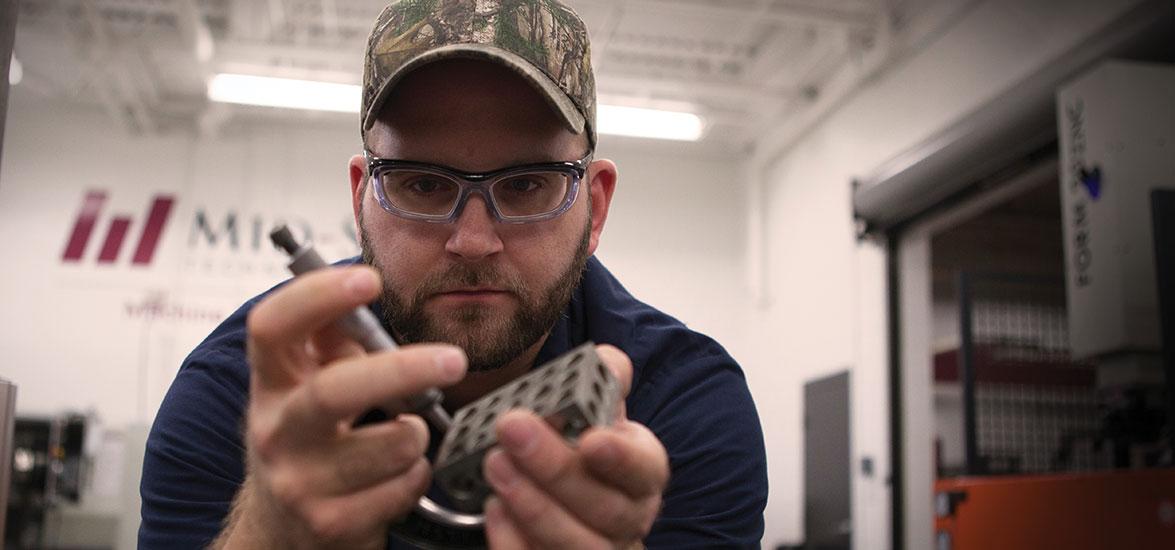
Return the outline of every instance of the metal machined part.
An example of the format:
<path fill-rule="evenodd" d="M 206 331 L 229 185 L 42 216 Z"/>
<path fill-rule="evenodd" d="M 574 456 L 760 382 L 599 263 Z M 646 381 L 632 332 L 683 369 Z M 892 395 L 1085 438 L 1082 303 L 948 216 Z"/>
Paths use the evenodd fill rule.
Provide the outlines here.
<path fill-rule="evenodd" d="M 459 410 L 452 419 L 440 405 L 444 395 L 434 387 L 365 415 L 359 422 L 377 422 L 407 412 L 419 414 L 445 436 L 434 464 L 434 477 L 454 503 L 455 511 L 423 495 L 405 520 L 390 525 L 392 531 L 405 540 L 424 548 L 476 548 L 484 546 L 484 516 L 479 514 L 490 491 L 481 473 L 485 453 L 497 443 L 493 425 L 499 414 L 513 408 L 529 409 L 542 417 L 572 443 L 590 426 L 610 424 L 614 417 L 619 392 L 616 380 L 595 352 L 595 345 L 589 342 L 575 349 Z M 395 342 L 368 308 L 359 306 L 336 321 L 338 327 L 371 352 L 397 348 Z M 291 256 L 290 269 L 296 276 L 326 267 L 326 263 L 310 244 L 299 244 L 288 228 L 283 225 L 275 228 L 270 236 L 274 243 Z"/>
<path fill-rule="evenodd" d="M 379 320 L 368 307 L 358 307 L 337 319 L 336 324 L 344 333 L 353 338 L 368 352 L 374 352 L 398 348 L 396 342 L 382 327 Z M 388 403 L 383 410 L 385 416 L 392 417 L 403 412 L 414 412 L 420 415 L 433 426 L 442 431 L 447 431 L 451 420 L 440 404 L 444 396 L 437 388 L 429 388 L 422 393 L 399 400 L 394 404 Z M 327 267 L 327 263 L 309 242 L 300 244 L 286 225 L 282 224 L 275 227 L 270 234 L 271 241 L 290 256 L 291 260 L 288 266 L 291 272 L 297 276 Z"/>
<path fill-rule="evenodd" d="M 453 502 L 454 508 L 466 513 L 480 513 L 491 490 L 482 476 L 482 462 L 486 453 L 497 444 L 494 426 L 499 415 L 508 410 L 517 408 L 530 410 L 544 419 L 569 442 L 574 443 L 582 432 L 592 426 L 608 425 L 613 422 L 619 397 L 618 382 L 596 353 L 594 344 L 590 342 L 580 346 L 457 411 L 451 427 L 445 435 L 434 463 L 434 477 Z"/>

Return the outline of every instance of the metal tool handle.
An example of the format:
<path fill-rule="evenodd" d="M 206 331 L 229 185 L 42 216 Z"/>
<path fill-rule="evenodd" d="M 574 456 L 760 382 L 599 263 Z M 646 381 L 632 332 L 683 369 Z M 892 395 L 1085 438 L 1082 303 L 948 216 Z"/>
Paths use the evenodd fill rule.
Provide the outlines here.
<path fill-rule="evenodd" d="M 398 347 L 369 308 L 360 306 L 343 317 L 338 323 L 339 328 L 356 340 L 369 352 L 393 349 Z M 419 414 L 443 434 L 449 430 L 452 422 L 451 418 L 441 405 L 443 395 L 437 388 L 431 388 L 424 393 L 409 397 L 403 403 L 386 405 L 388 416 L 393 417 L 400 413 L 409 411 Z M 299 244 L 284 224 L 276 227 L 270 234 L 271 240 L 291 257 L 289 268 L 296 276 L 328 266 L 311 244 Z M 415 512 L 427 521 L 458 529 L 478 529 L 484 527 L 484 516 L 460 513 L 439 505 L 424 495 L 415 505 Z"/>

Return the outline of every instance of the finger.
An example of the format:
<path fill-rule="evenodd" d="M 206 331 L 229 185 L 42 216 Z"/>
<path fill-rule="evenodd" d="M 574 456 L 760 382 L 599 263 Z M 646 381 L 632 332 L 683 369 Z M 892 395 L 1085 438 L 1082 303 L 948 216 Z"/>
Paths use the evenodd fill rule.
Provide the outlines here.
<path fill-rule="evenodd" d="M 380 282 L 377 273 L 368 266 L 352 266 L 344 268 L 320 269 L 300 276 L 274 292 L 252 308 L 247 318 L 248 342 L 250 360 L 262 388 L 291 386 L 298 382 L 297 373 L 287 370 L 290 364 L 301 364 L 305 362 L 305 343 L 313 333 L 326 326 L 352 309 L 373 300 L 379 292 Z"/>
<path fill-rule="evenodd" d="M 357 342 L 346 334 L 336 325 L 332 324 L 325 327 L 312 335 L 308 344 L 308 352 L 312 361 L 317 365 L 326 365 L 348 357 L 353 357 L 365 353 L 364 348 Z"/>
<path fill-rule="evenodd" d="M 648 499 L 649 495 L 630 495 L 629 491 L 612 485 L 591 475 L 583 466 L 580 452 L 570 447 L 546 424 L 531 414 L 520 411 L 509 411 L 499 420 L 498 433 L 502 449 L 509 454 L 509 463 L 588 526 L 617 540 L 633 539 L 644 535 L 656 514 L 659 498 Z"/>
<path fill-rule="evenodd" d="M 329 463 L 323 486 L 328 493 L 338 495 L 351 493 L 403 474 L 423 457 L 428 445 L 429 435 L 427 427 L 422 419 L 415 415 L 402 415 L 393 421 L 370 425 L 350 432 L 338 445 Z"/>
<path fill-rule="evenodd" d="M 512 519 L 508 516 L 502 507 L 501 502 L 495 497 L 491 497 L 486 502 L 484 507 L 486 535 L 488 547 L 497 550 L 513 550 L 526 548 L 526 542 L 519 530 L 513 523 Z"/>
<path fill-rule="evenodd" d="M 621 393 L 621 400 L 627 397 L 631 387 L 633 366 L 629 357 L 622 351 L 612 345 L 602 344 L 596 347 L 597 354 L 604 363 L 612 372 L 619 384 Z"/>
<path fill-rule="evenodd" d="M 667 454 L 662 444 L 648 428 L 636 422 L 624 421 L 612 427 L 590 429 L 582 435 L 579 441 L 579 448 L 585 467 L 592 475 L 608 484 L 617 487 L 630 496 L 637 499 L 661 494 L 668 481 L 670 473 Z"/>
<path fill-rule="evenodd" d="M 510 458 L 500 450 L 493 450 L 487 456 L 485 462 L 485 474 L 507 515 L 513 520 L 513 524 L 527 541 L 540 548 L 601 548 L 609 546 L 609 541 L 583 524 L 515 468 Z"/>
<path fill-rule="evenodd" d="M 310 435 L 316 437 L 324 431 L 335 432 L 338 422 L 351 420 L 370 409 L 423 392 L 428 388 L 449 386 L 464 377 L 466 362 L 464 352 L 453 346 L 436 344 L 411 345 L 386 352 L 347 359 L 321 371 L 305 384 L 297 388 L 291 396 L 286 411 L 294 428 L 313 431 Z"/>
<path fill-rule="evenodd" d="M 431 478 L 429 463 L 421 457 L 402 475 L 360 492 L 318 501 L 304 514 L 311 530 L 321 539 L 343 541 L 350 533 L 365 532 L 372 528 L 404 517 L 428 488 Z"/>

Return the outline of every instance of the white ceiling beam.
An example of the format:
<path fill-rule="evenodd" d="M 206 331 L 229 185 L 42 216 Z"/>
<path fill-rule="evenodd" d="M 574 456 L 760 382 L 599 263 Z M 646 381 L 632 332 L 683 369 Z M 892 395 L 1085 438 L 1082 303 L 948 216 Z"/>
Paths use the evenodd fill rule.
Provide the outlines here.
<path fill-rule="evenodd" d="M 264 36 L 262 30 L 262 12 L 259 4 L 255 2 L 237 2 L 229 2 L 226 34 L 230 40 L 259 40 Z"/>
<path fill-rule="evenodd" d="M 850 52 L 848 61 L 832 64 L 835 68 L 831 75 L 818 84 L 817 94 L 804 100 L 801 105 L 766 116 L 760 125 L 752 130 L 755 136 L 755 149 L 752 161 L 758 169 L 764 170 L 788 151 L 809 131 L 846 102 L 861 88 L 861 84 L 881 73 L 892 59 L 892 37 L 887 26 L 881 26 L 872 48 L 861 52 Z"/>
<path fill-rule="evenodd" d="M 777 101 L 797 96 L 803 90 L 787 87 L 768 87 L 731 80 L 701 80 L 692 77 L 674 78 L 658 78 L 650 75 L 622 74 L 606 70 L 596 72 L 598 88 L 602 91 L 621 89 L 627 92 L 652 95 L 672 94 L 674 99 L 685 97 L 703 96 L 733 98 L 738 101 L 747 100 L 772 100 Z M 358 84 L 361 55 L 323 49 L 290 45 L 281 47 L 257 43 L 231 42 L 222 44 L 218 51 L 216 66 L 218 70 L 229 70 L 232 65 L 260 67 L 271 66 L 275 60 L 296 60 L 298 65 L 307 67 L 305 73 L 315 72 L 309 67 L 319 67 L 332 72 L 332 81 L 349 74 Z"/>
<path fill-rule="evenodd" d="M 771 0 L 769 14 L 784 14 L 788 17 L 800 19 L 810 18 L 816 22 L 823 22 L 861 29 L 871 29 L 877 24 L 884 12 L 883 8 L 875 8 L 847 9 L 814 3 L 798 2 L 790 0 Z"/>
<path fill-rule="evenodd" d="M 114 50 L 106 22 L 96 6 L 92 3 L 83 1 L 78 3 L 86 22 L 93 34 L 92 44 L 76 43 L 78 50 L 88 57 L 88 79 L 92 84 L 108 113 L 130 133 L 149 133 L 155 130 L 155 124 L 129 71 L 125 57 Z"/>
<path fill-rule="evenodd" d="M 757 4 L 752 9 L 747 11 L 744 15 L 743 23 L 739 27 L 746 28 L 753 28 L 764 25 L 764 18 L 770 11 L 775 0 L 758 0 Z"/>
<path fill-rule="evenodd" d="M 189 48 L 193 59 L 202 66 L 211 61 L 214 53 L 214 44 L 211 32 L 195 0 L 173 0 L 172 6 L 179 28 L 179 33 L 185 46 Z"/>
<path fill-rule="evenodd" d="M 124 50 L 121 55 L 124 72 L 133 91 L 140 99 L 144 105 L 157 105 L 161 98 L 161 94 L 158 81 L 153 75 L 153 71 L 148 62 L 143 50 Z"/>
<path fill-rule="evenodd" d="M 140 14 L 146 16 L 169 15 L 173 14 L 173 8 L 166 4 L 144 2 L 140 0 L 102 0 L 92 1 L 83 2 L 89 8 L 96 8 L 101 12 L 115 11 L 119 12 Z"/>
<path fill-rule="evenodd" d="M 717 97 L 729 99 L 733 101 L 761 101 L 765 100 L 782 101 L 798 95 L 800 90 L 788 88 L 768 88 L 742 82 L 726 80 L 701 81 L 693 78 L 671 79 L 660 79 L 648 76 L 626 75 L 607 73 L 597 74 L 598 88 L 601 92 L 617 93 L 617 89 L 653 96 L 674 95 L 673 100 L 692 97 Z"/>
<path fill-rule="evenodd" d="M 338 12 L 335 0 L 322 0 L 321 4 L 324 32 L 331 37 L 339 37 L 339 21 Z"/>
<path fill-rule="evenodd" d="M 597 72 L 606 65 L 606 61 L 611 53 L 611 46 L 624 13 L 623 3 L 616 3 L 609 11 L 603 23 L 595 33 L 588 32 L 594 35 L 591 39 L 592 69 Z"/>
<path fill-rule="evenodd" d="M 612 54 L 622 53 L 631 56 L 658 56 L 662 57 L 666 56 L 681 59 L 704 59 L 717 62 L 740 62 L 746 59 L 749 48 L 741 44 L 726 43 L 713 47 L 707 47 L 699 43 L 688 44 L 680 42 L 649 40 L 643 40 L 638 37 L 618 36 L 612 42 L 609 49 Z"/>
<path fill-rule="evenodd" d="M 753 162 L 760 168 L 765 168 L 785 154 L 827 116 L 839 108 L 861 90 L 862 84 L 889 70 L 896 64 L 926 47 L 931 39 L 955 24 L 984 0 L 947 0 L 928 7 L 899 32 L 886 21 L 878 24 L 870 42 L 863 47 L 849 48 L 847 61 L 835 64 L 835 70 L 822 82 L 818 95 L 797 109 L 777 113 L 754 130 L 755 149 Z"/>
<path fill-rule="evenodd" d="M 775 1 L 762 14 L 762 21 L 769 22 L 806 25 L 810 24 L 844 26 L 863 29 L 873 28 L 880 17 L 880 12 L 869 10 L 849 10 L 789 2 L 781 2 Z M 628 10 L 649 12 L 664 17 L 691 17 L 705 19 L 717 19 L 731 21 L 745 21 L 749 11 L 742 7 L 727 7 L 710 3 L 683 2 L 679 0 L 621 0 Z M 609 6 L 614 2 L 595 0 L 582 0 L 581 3 Z"/>
<path fill-rule="evenodd" d="M 362 62 L 362 45 L 356 45 L 355 50 L 296 44 L 280 44 L 239 40 L 221 41 L 217 51 L 216 64 L 221 67 L 234 63 L 253 65 L 274 65 L 276 61 L 292 61 L 298 65 L 308 68 L 323 68 L 334 71 L 354 73 L 353 77 L 356 84 L 361 76 Z"/>
<path fill-rule="evenodd" d="M 809 36 L 799 33 L 785 32 L 778 28 L 755 48 L 755 52 L 744 67 L 744 74 L 760 83 L 770 86 L 779 85 L 782 81 L 795 83 L 801 81 L 794 68 L 801 63 L 803 59 L 809 56 L 813 47 L 819 43 L 821 34 L 837 31 L 826 31 Z M 798 56 L 796 52 L 804 52 Z"/>
<path fill-rule="evenodd" d="M 264 36 L 267 38 L 272 38 L 275 32 L 286 25 L 286 17 L 283 0 L 268 0 L 268 15 L 266 32 Z"/>

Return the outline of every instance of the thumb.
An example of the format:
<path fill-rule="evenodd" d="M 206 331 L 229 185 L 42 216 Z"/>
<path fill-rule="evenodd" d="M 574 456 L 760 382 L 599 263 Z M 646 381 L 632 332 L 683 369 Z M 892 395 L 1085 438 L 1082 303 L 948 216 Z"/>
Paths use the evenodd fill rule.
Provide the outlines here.
<path fill-rule="evenodd" d="M 633 368 L 630 358 L 621 350 L 609 344 L 601 344 L 596 346 L 596 352 L 600 359 L 609 369 L 617 380 L 619 388 L 619 396 L 617 410 L 617 421 L 627 421 L 625 400 L 631 388 Z"/>

